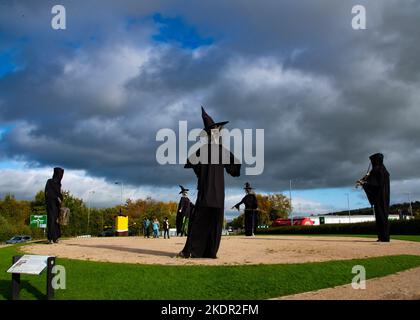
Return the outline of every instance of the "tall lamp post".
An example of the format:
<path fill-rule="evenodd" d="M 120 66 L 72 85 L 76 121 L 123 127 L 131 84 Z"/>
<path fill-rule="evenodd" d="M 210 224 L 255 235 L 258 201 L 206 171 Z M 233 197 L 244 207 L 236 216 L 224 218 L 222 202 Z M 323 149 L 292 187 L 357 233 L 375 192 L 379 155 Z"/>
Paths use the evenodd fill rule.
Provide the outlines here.
<path fill-rule="evenodd" d="M 349 219 L 349 223 L 351 223 L 351 217 L 350 210 L 349 197 L 349 193 L 345 193 L 345 194 L 347 197 L 348 212 Z"/>
<path fill-rule="evenodd" d="M 411 192 L 407 192 L 408 198 L 409 203 L 410 215 L 413 216 L 413 213 L 411 199 Z"/>
<path fill-rule="evenodd" d="M 91 195 L 95 193 L 94 189 L 93 191 L 92 189 L 90 192 L 89 190 L 88 197 L 88 213 L 87 230 L 88 235 L 90 230 L 90 228 L 89 230 L 90 220 L 91 203 Z"/>
<path fill-rule="evenodd" d="M 121 199 L 120 206 L 121 204 L 120 212 L 121 212 L 123 204 L 123 182 L 119 181 L 117 181 L 114 183 L 121 186 Z"/>
<path fill-rule="evenodd" d="M 290 208 L 290 212 L 291 226 L 293 226 L 293 219 L 292 210 L 293 212 L 292 205 L 292 179 L 290 179 L 289 182 L 289 192 Z"/>

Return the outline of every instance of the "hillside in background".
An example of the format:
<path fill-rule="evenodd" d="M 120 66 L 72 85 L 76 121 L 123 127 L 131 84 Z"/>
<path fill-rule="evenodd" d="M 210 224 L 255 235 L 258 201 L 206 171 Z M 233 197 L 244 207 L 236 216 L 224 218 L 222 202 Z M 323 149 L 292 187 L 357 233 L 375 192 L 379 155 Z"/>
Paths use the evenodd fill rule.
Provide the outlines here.
<path fill-rule="evenodd" d="M 390 210 L 390 214 L 399 214 L 400 209 L 404 215 L 410 215 L 410 204 L 408 203 L 401 203 L 399 204 L 395 204 L 391 205 Z M 350 214 L 353 215 L 371 215 L 373 214 L 372 210 L 369 206 L 368 208 L 364 208 L 352 210 L 350 210 Z M 416 201 L 411 203 L 413 214 L 414 215 L 420 215 L 420 201 Z M 348 215 L 348 210 L 344 210 L 346 211 L 333 212 L 326 214 L 329 215 Z"/>

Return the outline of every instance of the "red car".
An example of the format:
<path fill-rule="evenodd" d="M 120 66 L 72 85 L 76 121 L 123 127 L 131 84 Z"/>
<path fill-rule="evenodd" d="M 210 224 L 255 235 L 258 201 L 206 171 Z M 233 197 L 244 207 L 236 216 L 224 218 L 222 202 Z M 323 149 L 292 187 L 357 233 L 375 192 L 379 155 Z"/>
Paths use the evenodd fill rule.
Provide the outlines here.
<path fill-rule="evenodd" d="M 309 226 L 314 224 L 314 223 L 310 218 L 306 217 L 295 217 L 297 218 L 293 218 L 293 225 L 300 225 Z M 282 226 L 291 226 L 291 219 L 287 219 L 279 218 L 275 220 L 272 225 L 273 227 Z"/>

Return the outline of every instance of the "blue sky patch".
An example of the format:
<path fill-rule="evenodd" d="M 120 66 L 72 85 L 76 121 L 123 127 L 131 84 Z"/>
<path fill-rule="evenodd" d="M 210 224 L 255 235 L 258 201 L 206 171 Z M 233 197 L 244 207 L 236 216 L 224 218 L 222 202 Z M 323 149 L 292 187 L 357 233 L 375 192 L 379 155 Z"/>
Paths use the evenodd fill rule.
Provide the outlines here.
<path fill-rule="evenodd" d="M 16 125 L 0 125 L 0 140 L 2 139 L 4 135 L 10 132 L 15 126 Z"/>
<path fill-rule="evenodd" d="M 18 66 L 14 63 L 14 59 L 13 54 L 11 51 L 7 51 L 3 52 L 0 52 L 0 79 L 8 74 L 15 72 L 18 68 Z"/>
<path fill-rule="evenodd" d="M 158 13 L 153 16 L 153 22 L 159 26 L 159 34 L 154 35 L 153 39 L 158 42 L 169 43 L 174 42 L 180 44 L 184 48 L 191 49 L 195 49 L 201 46 L 209 45 L 213 43 L 213 39 L 208 37 L 207 38 L 200 36 L 196 28 L 187 24 L 182 17 L 165 17 Z"/>
<path fill-rule="evenodd" d="M 17 170 L 21 170 L 25 168 L 25 163 L 17 161 L 11 160 L 0 160 L 0 169 L 8 169 Z"/>
<path fill-rule="evenodd" d="M 2 78 L 8 75 L 9 74 L 13 73 L 22 69 L 22 66 L 19 66 L 16 61 L 16 54 L 15 50 L 11 49 L 7 49 L 9 50 L 0 51 L 0 78 Z"/>
<path fill-rule="evenodd" d="M 323 204 L 328 207 L 329 211 L 342 210 L 347 210 L 348 207 L 347 202 L 347 192 L 349 195 L 349 204 L 351 210 L 368 207 L 370 206 L 364 194 L 363 190 L 349 187 L 343 187 L 341 188 L 333 188 L 311 189 L 303 189 L 305 190 L 298 189 L 292 190 L 292 202 L 294 197 L 301 198 L 309 200 Z M 288 196 L 288 190 L 283 193 Z M 299 211 L 298 207 L 293 208 Z M 301 208 L 302 210 L 305 208 Z"/>

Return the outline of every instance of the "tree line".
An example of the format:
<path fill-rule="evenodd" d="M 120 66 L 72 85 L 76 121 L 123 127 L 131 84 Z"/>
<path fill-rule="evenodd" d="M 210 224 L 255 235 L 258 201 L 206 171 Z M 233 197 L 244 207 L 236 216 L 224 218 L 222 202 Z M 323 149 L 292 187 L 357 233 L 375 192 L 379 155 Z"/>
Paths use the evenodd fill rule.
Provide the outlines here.
<path fill-rule="evenodd" d="M 63 191 L 64 198 L 62 206 L 69 208 L 71 212 L 68 226 L 62 226 L 62 236 L 67 237 L 89 234 L 97 236 L 104 230 L 112 229 L 115 224 L 115 218 L 120 212 L 129 217 L 129 234 L 138 235 L 142 234 L 143 219 L 147 218 L 151 220 L 157 218 L 162 224 L 163 218 L 168 217 L 171 227 L 175 227 L 176 214 L 178 202 L 172 201 L 161 201 L 150 198 L 133 200 L 129 199 L 122 205 L 106 208 L 89 208 L 82 199 L 75 197 L 68 191 Z M 44 191 L 39 191 L 32 200 L 18 200 L 12 195 L 6 195 L 0 202 L 0 241 L 4 241 L 15 235 L 30 235 L 34 238 L 44 238 L 44 233 L 42 229 L 29 227 L 30 215 L 41 215 L 46 214 Z M 272 221 L 280 217 L 287 217 L 290 207 L 289 199 L 281 194 L 265 195 L 256 194 L 259 205 L 259 224 L 271 225 Z M 241 214 L 229 224 L 235 228 L 242 228 L 244 223 L 243 214 Z"/>
<path fill-rule="evenodd" d="M 160 201 L 150 198 L 135 200 L 128 199 L 125 204 L 107 208 L 90 208 L 80 199 L 74 196 L 68 191 L 63 191 L 63 201 L 62 206 L 69 208 L 71 212 L 68 226 L 62 226 L 62 236 L 67 237 L 89 234 L 97 236 L 104 230 L 113 228 L 115 224 L 115 217 L 121 212 L 125 215 L 129 215 L 129 229 L 131 234 L 140 234 L 142 230 L 142 222 L 144 218 L 152 219 L 157 218 L 161 223 L 165 217 L 168 217 L 171 225 L 174 226 L 176 217 L 177 203 L 173 201 Z M 18 200 L 12 195 L 7 195 L 2 199 L 0 199 L 0 241 L 3 241 L 15 235 L 30 235 L 35 238 L 41 238 L 45 235 L 42 229 L 30 227 L 30 215 L 46 215 L 46 210 L 44 192 L 40 191 L 35 196 L 33 200 Z"/>

